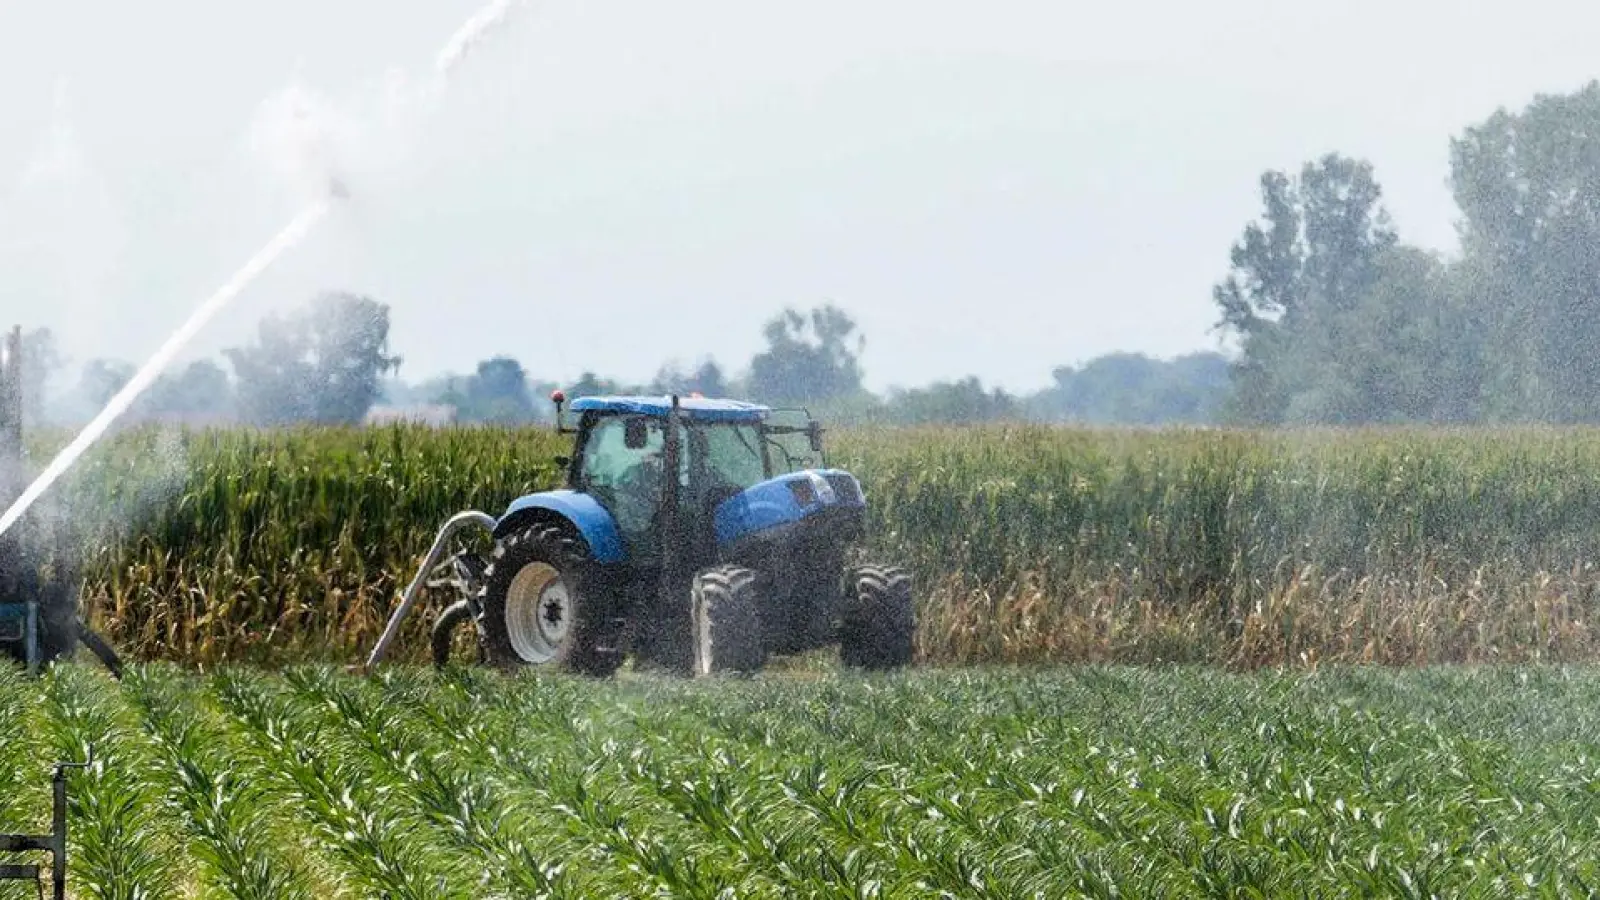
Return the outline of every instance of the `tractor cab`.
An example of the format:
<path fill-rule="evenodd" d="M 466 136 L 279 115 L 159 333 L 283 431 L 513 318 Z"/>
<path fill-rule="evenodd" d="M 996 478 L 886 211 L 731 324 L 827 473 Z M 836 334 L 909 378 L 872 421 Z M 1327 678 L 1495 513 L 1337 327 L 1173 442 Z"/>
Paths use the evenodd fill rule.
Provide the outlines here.
<path fill-rule="evenodd" d="M 717 512 L 725 503 L 779 476 L 820 469 L 825 465 L 820 426 L 801 410 L 799 423 L 772 421 L 773 409 L 739 401 L 687 398 L 673 407 L 670 400 L 638 397 L 580 398 L 570 407 L 579 417 L 573 455 L 565 460 L 567 490 L 593 498 L 613 518 L 628 557 L 637 565 L 661 563 L 663 546 L 679 547 L 699 563 L 715 558 Z"/>

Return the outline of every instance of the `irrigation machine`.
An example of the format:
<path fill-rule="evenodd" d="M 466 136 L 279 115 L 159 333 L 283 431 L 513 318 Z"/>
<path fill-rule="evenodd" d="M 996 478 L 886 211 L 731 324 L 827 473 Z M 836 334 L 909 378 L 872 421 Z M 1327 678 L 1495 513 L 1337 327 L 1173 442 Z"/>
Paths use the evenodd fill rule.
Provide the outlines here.
<path fill-rule="evenodd" d="M 64 518 L 37 503 L 19 522 L 0 536 L 0 657 L 8 657 L 34 673 L 53 661 L 70 655 L 81 642 L 116 676 L 121 677 L 121 663 L 112 647 L 80 619 L 78 600 L 81 583 L 78 552 Z M 7 336 L 0 360 L 0 499 L 6 507 L 25 490 L 31 476 L 23 435 L 23 350 L 21 328 L 14 328 Z"/>
<path fill-rule="evenodd" d="M 856 476 L 825 463 L 821 426 L 802 410 L 779 410 L 740 401 L 698 397 L 586 397 L 571 402 L 578 424 L 568 428 L 564 395 L 553 393 L 558 432 L 574 436 L 573 453 L 556 461 L 565 471 L 566 487 L 518 498 L 498 517 L 470 510 L 448 521 L 393 613 L 365 668 L 378 666 L 425 587 L 453 588 L 457 598 L 436 619 L 432 632 L 433 660 L 448 663 L 458 626 L 474 626 L 478 662 L 506 668 L 545 666 L 598 677 L 612 676 L 629 656 L 635 664 L 687 675 L 757 672 L 774 655 L 794 654 L 836 645 L 844 665 L 867 670 L 899 669 L 912 663 L 914 616 L 911 578 L 903 568 L 860 560 L 867 502 Z M 460 549 L 459 535 L 487 531 L 489 551 Z"/>

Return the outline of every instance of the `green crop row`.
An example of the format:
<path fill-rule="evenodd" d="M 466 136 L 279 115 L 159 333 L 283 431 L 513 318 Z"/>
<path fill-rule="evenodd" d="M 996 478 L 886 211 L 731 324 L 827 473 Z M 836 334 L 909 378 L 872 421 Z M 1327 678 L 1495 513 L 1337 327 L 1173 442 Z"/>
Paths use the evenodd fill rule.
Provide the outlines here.
<path fill-rule="evenodd" d="M 868 493 L 874 554 L 912 567 L 920 587 L 920 658 L 931 661 L 1204 660 L 1245 666 L 1322 659 L 1394 662 L 1585 658 L 1597 651 L 1600 575 L 1600 430 L 1120 431 L 997 427 L 976 429 L 852 430 L 833 435 L 832 461 L 858 473 Z M 450 514 L 472 507 L 498 514 L 516 495 L 554 486 L 563 441 L 543 430 L 386 428 L 376 429 L 132 431 L 96 448 L 58 491 L 89 550 L 87 603 L 95 620 L 136 656 L 192 660 L 344 658 L 370 645 L 437 528 Z M 427 615 L 415 620 L 403 646 L 417 651 Z"/>
<path fill-rule="evenodd" d="M 1206 669 L 1072 668 L 1039 675 L 1000 671 L 708 682 L 626 678 L 610 683 L 465 670 L 390 669 L 368 680 L 322 666 L 292 666 L 280 675 L 233 667 L 204 676 L 159 663 L 136 667 L 120 686 L 84 667 L 62 666 L 31 682 L 0 668 L 0 732 L 14 794 L 0 810 L 0 831 L 37 828 L 47 812 L 48 763 L 95 754 L 96 767 L 69 775 L 71 895 L 90 897 L 623 897 L 752 898 L 1341 896 L 1448 897 L 1592 896 L 1600 887 L 1600 677 L 1593 670 L 1534 666 L 1400 672 L 1380 669 L 1241 675 Z M 0 899 L 34 894 L 0 888 Z"/>

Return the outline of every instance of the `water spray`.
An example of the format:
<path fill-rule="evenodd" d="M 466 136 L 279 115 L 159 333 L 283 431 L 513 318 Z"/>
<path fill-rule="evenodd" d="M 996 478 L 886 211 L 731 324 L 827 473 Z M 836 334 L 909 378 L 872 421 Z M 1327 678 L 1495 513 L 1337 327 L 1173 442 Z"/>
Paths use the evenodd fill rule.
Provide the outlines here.
<path fill-rule="evenodd" d="M 323 197 L 313 200 L 218 290 L 207 298 L 68 446 L 57 454 L 41 475 L 35 479 L 0 518 L 0 535 L 4 535 L 27 511 L 161 375 L 179 353 L 216 314 L 263 273 L 284 253 L 303 241 L 332 211 L 336 203 L 350 196 L 343 180 L 332 174 Z M 436 91 L 442 91 L 450 76 L 491 31 L 506 24 L 513 10 L 526 0 L 491 0 L 449 38 L 435 60 Z"/>

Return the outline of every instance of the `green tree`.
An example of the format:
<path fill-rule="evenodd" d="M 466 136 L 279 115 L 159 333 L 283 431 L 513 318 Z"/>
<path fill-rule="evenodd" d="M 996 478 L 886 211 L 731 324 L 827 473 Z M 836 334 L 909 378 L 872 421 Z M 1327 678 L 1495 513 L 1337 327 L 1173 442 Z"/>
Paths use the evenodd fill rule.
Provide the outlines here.
<path fill-rule="evenodd" d="M 138 370 L 134 364 L 121 360 L 97 358 L 86 364 L 80 378 L 78 389 L 79 397 L 96 410 L 104 409 L 109 403 L 131 380 Z"/>
<path fill-rule="evenodd" d="M 40 328 L 22 333 L 19 368 L 21 381 L 23 422 L 25 427 L 33 427 L 48 421 L 48 392 L 50 384 L 67 362 L 60 350 L 54 332 L 48 328 Z"/>
<path fill-rule="evenodd" d="M 178 372 L 162 376 L 151 388 L 145 407 L 149 414 L 156 415 L 213 418 L 227 416 L 233 411 L 234 389 L 227 373 L 219 364 L 210 360 L 198 360 Z"/>
<path fill-rule="evenodd" d="M 1484 348 L 1489 380 L 1487 403 L 1491 418 L 1567 422 L 1600 422 L 1600 355 L 1594 351 L 1600 335 L 1600 201 L 1600 82 L 1591 82 L 1578 91 L 1563 95 L 1540 95 L 1518 114 L 1501 109 L 1467 130 L 1451 144 L 1453 194 L 1462 213 L 1460 231 L 1472 278 L 1463 295 L 1479 326 L 1495 338 Z"/>
<path fill-rule="evenodd" d="M 658 372 L 648 389 L 651 394 L 667 394 L 676 393 L 682 396 L 697 393 L 707 397 L 727 397 L 731 391 L 728 380 L 715 361 L 706 359 L 692 372 L 685 373 L 675 364 L 664 365 Z"/>
<path fill-rule="evenodd" d="M 986 390 L 977 376 L 970 376 L 953 382 L 939 382 L 923 387 L 892 392 L 885 405 L 886 417 L 893 423 L 911 425 L 938 424 L 972 424 L 1021 419 L 1021 408 L 1017 399 L 1002 389 Z"/>
<path fill-rule="evenodd" d="M 239 412 L 248 421 L 266 426 L 302 421 L 332 424 L 358 424 L 380 395 L 384 374 L 399 367 L 400 359 L 387 353 L 390 314 L 387 306 L 369 298 L 343 293 L 319 295 L 308 307 L 288 316 L 271 316 L 260 325 L 257 345 L 224 351 L 236 374 Z"/>
<path fill-rule="evenodd" d="M 1220 312 L 1219 328 L 1239 342 L 1241 356 L 1233 372 L 1232 413 L 1242 420 L 1260 423 L 1305 419 L 1320 421 L 1358 421 L 1372 414 L 1358 390 L 1345 380 L 1355 357 L 1368 349 L 1352 343 L 1349 332 L 1359 319 L 1358 309 L 1381 276 L 1380 259 L 1399 242 L 1381 202 L 1382 193 L 1369 163 L 1331 154 L 1304 166 L 1296 179 L 1277 171 L 1262 175 L 1263 221 L 1249 223 L 1231 252 L 1231 273 L 1213 289 L 1213 299 Z"/>
<path fill-rule="evenodd" d="M 471 421 L 511 424 L 526 423 L 534 418 L 534 405 L 526 371 L 519 362 L 509 356 L 498 356 L 479 363 L 476 373 L 466 381 L 462 409 L 463 417 Z"/>
<path fill-rule="evenodd" d="M 1156 359 L 1141 353 L 1104 354 L 1079 367 L 1061 366 L 1053 370 L 1054 385 L 1028 399 L 1027 406 L 1031 415 L 1048 421 L 1099 424 L 1153 425 L 1210 423 L 1216 419 L 1229 389 L 1229 362 L 1222 354 L 1208 352 L 1189 354 L 1170 360 Z"/>
<path fill-rule="evenodd" d="M 847 397 L 862 391 L 862 374 L 859 359 L 865 343 L 855 321 L 841 309 L 829 304 L 804 314 L 788 308 L 767 323 L 764 330 L 767 348 L 752 359 L 749 376 L 749 390 L 759 401 L 781 404 L 829 400 Z"/>
<path fill-rule="evenodd" d="M 599 377 L 596 373 L 584 371 L 566 392 L 570 399 L 576 399 L 580 397 L 626 394 L 634 392 L 613 379 Z"/>

